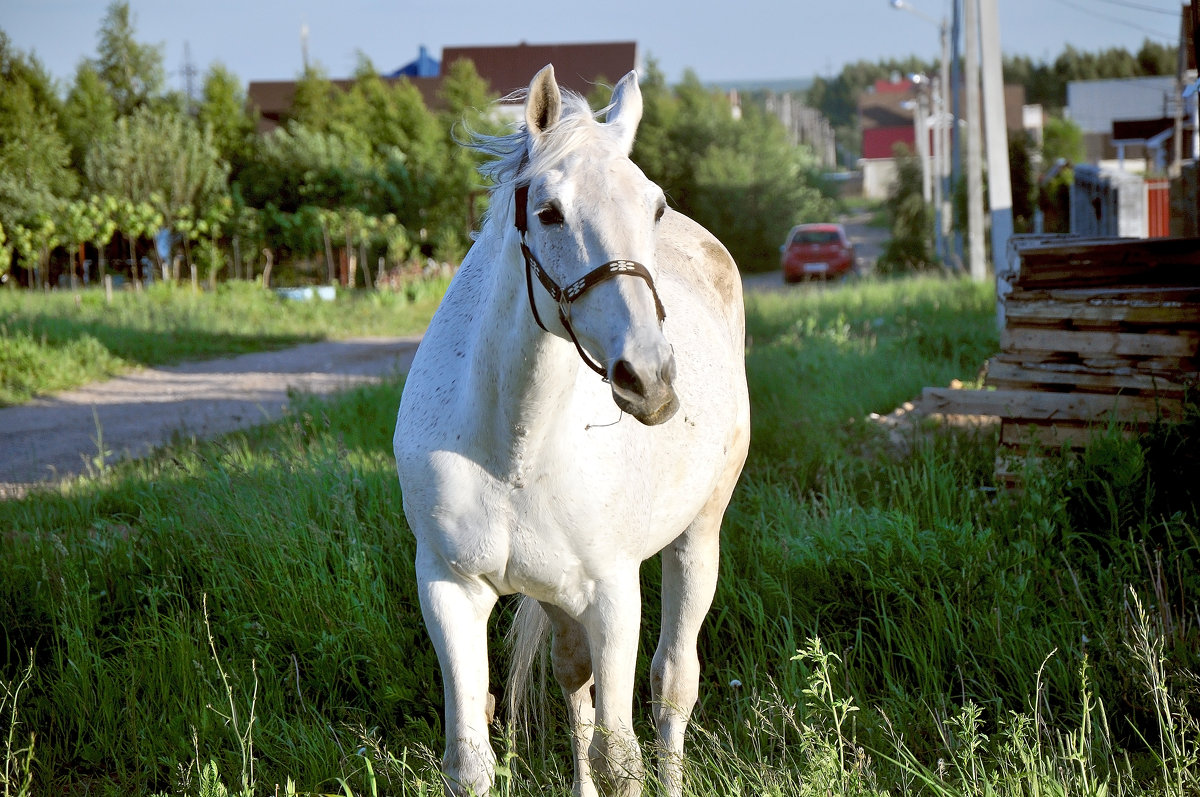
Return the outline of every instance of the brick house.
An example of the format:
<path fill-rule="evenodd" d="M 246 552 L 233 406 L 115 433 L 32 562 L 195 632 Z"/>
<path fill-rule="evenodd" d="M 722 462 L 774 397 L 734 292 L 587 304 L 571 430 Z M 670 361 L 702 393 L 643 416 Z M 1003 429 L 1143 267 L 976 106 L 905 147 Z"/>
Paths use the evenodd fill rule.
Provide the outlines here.
<path fill-rule="evenodd" d="M 440 65 L 444 67 L 461 59 L 471 60 L 482 78 L 488 82 L 491 91 L 501 97 L 526 87 L 534 74 L 547 64 L 554 64 L 557 81 L 564 87 L 586 95 L 599 83 L 613 84 L 627 73 L 639 67 L 640 59 L 636 41 L 538 45 L 525 43 L 503 46 L 460 46 L 443 48 Z M 260 115 L 259 132 L 268 132 L 281 124 L 291 109 L 295 93 L 296 81 L 251 81 L 247 88 L 248 102 L 257 108 Z M 409 80 L 421 93 L 427 106 L 433 110 L 441 106 L 440 92 L 445 69 L 435 69 L 439 63 L 422 47 L 418 59 L 384 76 L 386 82 Z M 344 91 L 354 83 L 351 79 L 336 79 L 330 82 Z"/>

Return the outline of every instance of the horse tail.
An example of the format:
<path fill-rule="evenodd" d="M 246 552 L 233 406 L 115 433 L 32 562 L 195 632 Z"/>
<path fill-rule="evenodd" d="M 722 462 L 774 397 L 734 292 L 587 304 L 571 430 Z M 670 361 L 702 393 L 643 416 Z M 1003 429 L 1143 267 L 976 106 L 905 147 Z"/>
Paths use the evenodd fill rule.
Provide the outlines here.
<path fill-rule="evenodd" d="M 521 731 L 527 744 L 532 740 L 531 728 L 543 726 L 545 718 L 548 650 L 547 640 L 550 628 L 549 618 L 539 602 L 529 597 L 522 597 L 506 636 L 506 641 L 511 652 L 506 692 L 508 715 L 510 724 Z"/>

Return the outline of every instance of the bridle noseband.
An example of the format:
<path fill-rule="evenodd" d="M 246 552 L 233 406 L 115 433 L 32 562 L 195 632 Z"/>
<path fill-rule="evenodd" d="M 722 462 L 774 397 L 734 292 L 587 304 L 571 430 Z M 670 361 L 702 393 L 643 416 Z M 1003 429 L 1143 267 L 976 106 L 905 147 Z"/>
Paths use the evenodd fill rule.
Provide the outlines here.
<path fill-rule="evenodd" d="M 542 330 L 548 331 L 539 314 L 535 301 L 531 274 L 536 275 L 541 284 L 558 306 L 559 318 L 575 346 L 582 360 L 593 370 L 607 380 L 607 372 L 600 364 L 594 361 L 581 345 L 570 322 L 571 304 L 589 290 L 599 284 L 620 275 L 628 275 L 640 277 L 647 283 L 653 296 L 660 328 L 665 318 L 665 311 L 657 292 L 651 274 L 645 266 L 635 261 L 622 259 L 610 261 L 598 267 L 564 288 L 560 287 L 545 271 L 527 245 L 525 238 L 527 231 L 527 206 L 529 186 L 526 182 L 515 190 L 515 226 L 521 236 L 520 244 L 526 267 L 526 279 L 529 302 L 535 321 Z"/>

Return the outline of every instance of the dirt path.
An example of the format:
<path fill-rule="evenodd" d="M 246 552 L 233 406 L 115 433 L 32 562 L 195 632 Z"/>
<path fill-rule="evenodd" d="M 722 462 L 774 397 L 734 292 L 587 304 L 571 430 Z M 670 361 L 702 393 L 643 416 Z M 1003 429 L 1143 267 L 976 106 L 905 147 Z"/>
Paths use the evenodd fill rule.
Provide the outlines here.
<path fill-rule="evenodd" d="M 407 370 L 420 337 L 355 339 L 314 343 L 280 351 L 249 354 L 233 358 L 189 363 L 172 367 L 142 369 L 120 377 L 14 407 L 0 409 L 0 498 L 23 495 L 32 484 L 54 481 L 84 472 L 98 458 L 101 445 L 108 454 L 105 461 L 142 456 L 170 441 L 177 433 L 208 437 L 278 418 L 287 406 L 289 391 L 322 394 L 381 379 L 385 375 Z"/>

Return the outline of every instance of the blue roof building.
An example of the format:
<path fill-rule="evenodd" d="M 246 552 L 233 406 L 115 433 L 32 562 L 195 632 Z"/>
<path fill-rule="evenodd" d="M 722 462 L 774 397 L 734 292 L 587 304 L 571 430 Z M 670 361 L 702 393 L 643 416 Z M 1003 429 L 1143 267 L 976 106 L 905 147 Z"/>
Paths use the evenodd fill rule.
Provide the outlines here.
<path fill-rule="evenodd" d="M 437 77 L 440 73 L 440 62 L 430 56 L 425 46 L 421 44 L 417 59 L 393 72 L 386 74 L 385 77 L 393 78 L 406 77 Z"/>

